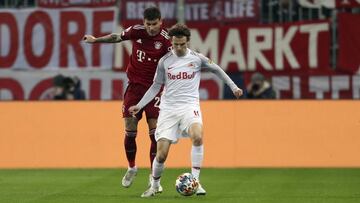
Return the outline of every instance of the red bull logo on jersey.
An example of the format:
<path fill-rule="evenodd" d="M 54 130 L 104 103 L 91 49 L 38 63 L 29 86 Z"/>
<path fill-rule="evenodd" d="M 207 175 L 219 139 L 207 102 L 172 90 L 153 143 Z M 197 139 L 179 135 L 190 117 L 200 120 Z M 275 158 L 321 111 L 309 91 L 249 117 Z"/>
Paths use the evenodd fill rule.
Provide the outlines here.
<path fill-rule="evenodd" d="M 193 72 L 190 74 L 186 72 L 180 72 L 175 75 L 170 73 L 167 74 L 169 80 L 176 80 L 189 79 L 193 79 L 195 75 L 195 72 Z"/>

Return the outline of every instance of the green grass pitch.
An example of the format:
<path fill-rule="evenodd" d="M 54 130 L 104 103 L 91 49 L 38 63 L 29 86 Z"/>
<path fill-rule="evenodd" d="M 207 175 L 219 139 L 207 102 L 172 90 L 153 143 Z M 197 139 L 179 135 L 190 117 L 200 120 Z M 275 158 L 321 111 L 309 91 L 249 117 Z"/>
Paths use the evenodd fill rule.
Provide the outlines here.
<path fill-rule="evenodd" d="M 135 181 L 130 188 L 122 188 L 121 179 L 125 169 L 78 169 L 0 170 L 0 203 L 95 203 L 124 203 L 153 202 L 159 203 L 194 202 L 198 203 L 202 202 L 243 203 L 256 203 L 260 202 L 269 203 L 328 203 L 337 202 L 341 203 L 360 202 L 360 169 L 253 169 L 249 168 L 243 169 L 213 169 L 204 168 L 201 173 L 201 183 L 207 191 L 207 196 L 199 196 L 183 197 L 176 193 L 174 186 L 176 177 L 183 172 L 187 172 L 190 169 L 166 169 L 163 176 L 162 181 L 164 192 L 158 196 L 146 199 L 140 197 L 141 193 L 146 189 L 149 171 L 148 169 L 140 169 Z"/>

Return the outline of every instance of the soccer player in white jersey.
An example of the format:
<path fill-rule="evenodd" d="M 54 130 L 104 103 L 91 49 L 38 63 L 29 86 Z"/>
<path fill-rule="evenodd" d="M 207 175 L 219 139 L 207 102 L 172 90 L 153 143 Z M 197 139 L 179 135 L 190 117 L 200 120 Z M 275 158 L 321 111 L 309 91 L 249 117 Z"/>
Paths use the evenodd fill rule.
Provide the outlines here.
<path fill-rule="evenodd" d="M 199 181 L 200 170 L 203 159 L 203 140 L 202 119 L 199 101 L 199 89 L 201 70 L 208 70 L 214 73 L 224 81 L 232 90 L 236 98 L 239 98 L 243 93 L 221 68 L 203 55 L 193 51 L 188 48 L 190 37 L 190 31 L 184 24 L 176 24 L 170 29 L 169 34 L 172 44 L 173 50 L 162 57 L 159 61 L 152 86 L 148 90 L 138 104 L 129 108 L 129 112 L 134 116 L 149 102 L 153 99 L 164 84 L 164 90 L 161 97 L 160 110 L 155 136 L 157 143 L 157 150 L 156 157 L 153 162 L 152 173 L 153 178 L 150 187 L 140 196 L 145 197 L 155 196 L 158 192 L 160 184 L 160 178 L 164 169 L 164 163 L 166 159 L 171 145 L 177 142 L 180 137 L 190 137 L 192 144 L 191 157 L 192 169 L 192 173 Z M 207 191 L 200 185 L 196 193 L 198 195 L 205 195 Z"/>

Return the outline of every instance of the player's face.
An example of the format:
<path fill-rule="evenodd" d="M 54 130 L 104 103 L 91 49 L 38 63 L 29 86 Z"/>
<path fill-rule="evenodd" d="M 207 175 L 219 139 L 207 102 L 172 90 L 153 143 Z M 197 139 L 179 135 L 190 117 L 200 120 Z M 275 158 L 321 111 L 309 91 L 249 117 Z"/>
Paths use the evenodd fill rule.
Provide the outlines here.
<path fill-rule="evenodd" d="M 177 56 L 184 56 L 186 53 L 188 45 L 188 42 L 186 36 L 179 37 L 173 36 L 172 39 L 172 45 L 175 52 Z"/>
<path fill-rule="evenodd" d="M 144 25 L 148 34 L 151 36 L 153 36 L 157 35 L 160 31 L 162 23 L 162 20 L 160 19 L 150 20 L 144 19 Z"/>

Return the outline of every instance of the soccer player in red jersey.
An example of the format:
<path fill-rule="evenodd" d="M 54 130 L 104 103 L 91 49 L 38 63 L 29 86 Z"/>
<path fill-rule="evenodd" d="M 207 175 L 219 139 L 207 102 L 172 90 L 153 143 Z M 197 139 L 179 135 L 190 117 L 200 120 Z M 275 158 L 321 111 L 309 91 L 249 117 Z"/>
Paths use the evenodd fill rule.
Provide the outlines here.
<path fill-rule="evenodd" d="M 145 108 L 134 117 L 129 113 L 128 108 L 138 103 L 148 89 L 152 84 L 158 61 L 164 55 L 171 49 L 171 43 L 167 31 L 163 28 L 160 10 L 155 7 L 151 7 L 144 10 L 144 14 L 143 25 L 134 25 L 127 28 L 120 34 L 112 34 L 97 38 L 91 35 L 84 35 L 84 41 L 88 43 L 116 43 L 131 39 L 133 44 L 129 63 L 127 66 L 127 75 L 129 82 L 124 96 L 123 109 L 123 116 L 125 120 L 125 138 L 124 142 L 126 154 L 129 165 L 128 169 L 122 180 L 123 187 L 130 187 L 137 173 L 137 168 L 135 163 L 135 159 L 137 147 L 136 145 L 137 127 L 138 122 L 142 117 L 143 110 L 145 112 L 149 130 L 149 135 L 151 140 L 150 155 L 151 166 L 156 153 L 156 142 L 154 136 L 159 111 L 158 104 L 160 100 L 159 95 L 152 100 Z"/>

